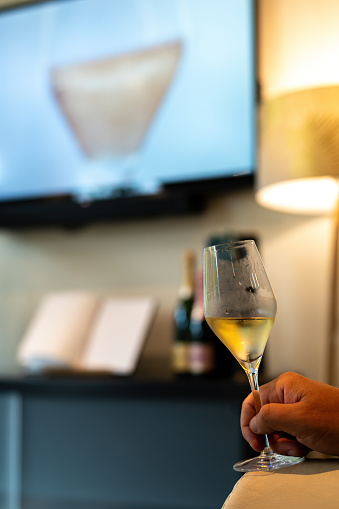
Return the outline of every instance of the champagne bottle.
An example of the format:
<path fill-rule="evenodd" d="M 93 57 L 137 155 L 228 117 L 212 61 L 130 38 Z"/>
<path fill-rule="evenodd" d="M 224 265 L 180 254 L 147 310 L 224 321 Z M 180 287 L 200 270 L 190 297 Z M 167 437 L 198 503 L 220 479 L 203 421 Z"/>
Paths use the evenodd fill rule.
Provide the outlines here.
<path fill-rule="evenodd" d="M 196 376 L 209 376 L 214 374 L 215 366 L 215 354 L 214 343 L 212 340 L 212 335 L 211 330 L 206 321 L 204 315 L 203 284 L 203 274 L 201 269 L 196 272 L 195 285 L 195 293 L 194 302 L 191 315 L 190 327 L 191 339 L 189 346 L 189 373 Z"/>
<path fill-rule="evenodd" d="M 172 347 L 172 357 L 171 361 L 173 373 L 177 375 L 185 375 L 189 374 L 189 360 L 188 356 L 191 337 L 190 326 L 191 315 L 194 299 L 194 278 L 196 257 L 194 251 L 186 251 L 183 256 L 182 267 L 182 278 L 178 293 L 178 297 L 174 312 L 174 335 Z"/>

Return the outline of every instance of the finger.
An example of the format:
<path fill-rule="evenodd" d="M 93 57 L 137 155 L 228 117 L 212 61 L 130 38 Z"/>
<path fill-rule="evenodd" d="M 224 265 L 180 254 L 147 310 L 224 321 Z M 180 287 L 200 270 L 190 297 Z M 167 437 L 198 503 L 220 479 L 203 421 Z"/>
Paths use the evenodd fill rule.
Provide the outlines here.
<path fill-rule="evenodd" d="M 244 400 L 242 406 L 240 422 L 242 434 L 244 438 L 251 446 L 255 451 L 260 452 L 265 446 L 265 440 L 263 436 L 255 434 L 251 431 L 249 427 L 249 423 L 256 414 L 255 405 L 255 401 L 251 392 L 248 397 Z"/>
<path fill-rule="evenodd" d="M 263 450 L 265 446 L 265 439 L 264 435 L 257 435 L 251 432 L 248 426 L 246 426 L 241 428 L 242 434 L 244 438 L 250 445 L 255 451 L 259 452 Z"/>
<path fill-rule="evenodd" d="M 269 403 L 286 403 L 284 404 L 295 403 L 301 401 L 304 392 L 305 384 L 310 382 L 304 377 L 295 373 L 289 372 L 282 375 L 260 387 L 260 393 L 262 405 Z"/>
<path fill-rule="evenodd" d="M 261 385 L 259 390 L 261 403 L 262 406 L 269 403 L 280 403 L 282 402 L 280 398 L 280 387 L 279 378 L 277 378 L 263 385 Z"/>
<path fill-rule="evenodd" d="M 279 399 L 276 393 L 276 389 L 277 379 L 275 379 L 263 385 L 261 385 L 259 391 L 260 395 L 261 405 L 262 405 L 274 402 L 279 402 Z"/>
<path fill-rule="evenodd" d="M 297 441 L 294 437 L 281 433 L 276 432 L 269 435 L 269 442 L 271 447 L 273 451 L 279 454 L 289 456 L 303 457 L 311 450 L 304 446 Z"/>
<path fill-rule="evenodd" d="M 251 392 L 245 399 L 242 404 L 240 422 L 241 426 L 245 426 L 249 424 L 252 419 L 256 414 L 257 413 L 255 407 L 253 395 Z"/>
<path fill-rule="evenodd" d="M 300 415 L 302 403 L 288 404 L 271 403 L 263 406 L 258 414 L 252 418 L 249 424 L 249 427 L 252 432 L 256 434 L 270 434 L 276 431 L 279 431 L 287 433 L 293 436 L 298 436 L 300 431 L 301 422 Z"/>

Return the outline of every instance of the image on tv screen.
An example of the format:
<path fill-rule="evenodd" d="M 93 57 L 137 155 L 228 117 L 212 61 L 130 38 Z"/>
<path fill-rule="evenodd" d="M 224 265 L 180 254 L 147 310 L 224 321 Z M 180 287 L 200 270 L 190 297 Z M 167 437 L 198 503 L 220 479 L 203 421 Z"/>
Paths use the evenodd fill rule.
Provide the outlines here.
<path fill-rule="evenodd" d="M 0 46 L 7 49 L 0 52 L 2 75 L 0 82 L 0 200 L 7 200 L 71 194 L 77 201 L 131 194 L 155 194 L 166 184 L 252 173 L 255 165 L 255 94 L 253 6 L 250 0 L 73 0 L 39 3 L 0 12 Z"/>

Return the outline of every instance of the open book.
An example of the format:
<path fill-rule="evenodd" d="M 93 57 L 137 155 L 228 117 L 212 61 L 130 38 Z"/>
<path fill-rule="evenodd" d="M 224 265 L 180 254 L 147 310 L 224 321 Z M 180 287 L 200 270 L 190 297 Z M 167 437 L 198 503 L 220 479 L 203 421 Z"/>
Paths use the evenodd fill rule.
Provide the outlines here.
<path fill-rule="evenodd" d="M 29 371 L 33 372 L 50 371 L 54 369 L 68 369 L 84 371 L 109 372 L 114 374 L 125 375 L 131 374 L 135 368 L 155 313 L 156 306 L 154 301 L 149 298 L 118 298 L 108 297 L 102 298 L 95 294 L 83 292 L 62 292 L 49 294 L 44 297 L 32 319 L 19 347 L 17 354 L 18 362 Z"/>

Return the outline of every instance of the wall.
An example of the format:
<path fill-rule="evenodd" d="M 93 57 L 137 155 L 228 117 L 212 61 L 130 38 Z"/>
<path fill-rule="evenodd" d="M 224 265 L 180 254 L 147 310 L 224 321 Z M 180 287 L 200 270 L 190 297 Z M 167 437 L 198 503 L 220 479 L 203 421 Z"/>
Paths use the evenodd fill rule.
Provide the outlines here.
<path fill-rule="evenodd" d="M 338 51 L 339 37 L 337 22 L 339 14 L 339 3 L 335 0 L 280 0 L 258 0 L 259 16 L 259 56 L 261 85 L 265 97 L 308 87 L 336 84 L 339 82 L 339 55 Z"/>
<path fill-rule="evenodd" d="M 331 218 L 315 218 L 276 213 L 260 208 L 255 202 L 253 192 L 249 190 L 217 197 L 209 202 L 205 213 L 200 216 L 125 222 L 93 226 L 77 231 L 53 229 L 37 231 L 0 231 L 0 371 L 13 370 L 17 345 L 40 298 L 48 291 L 71 289 L 84 289 L 116 295 L 152 295 L 159 301 L 159 310 L 145 352 L 150 361 L 167 358 L 171 341 L 172 313 L 180 277 L 180 263 L 182 252 L 187 248 L 195 248 L 200 254 L 207 238 L 217 232 L 253 232 L 260 240 L 261 251 L 278 301 L 278 315 L 266 352 L 266 363 L 272 375 L 291 369 L 321 380 L 326 380 L 325 356 L 330 272 Z M 268 95 L 279 92 L 279 83 L 288 88 L 303 84 L 296 71 L 307 57 L 307 68 L 320 77 L 323 72 L 323 60 L 318 44 L 324 37 L 316 27 L 328 25 L 326 40 L 334 41 L 333 10 L 339 4 L 332 0 L 310 3 L 305 0 L 259 0 L 259 71 L 264 93 Z M 299 53 L 291 68 L 286 64 L 292 60 L 285 53 L 300 32 L 304 35 L 308 29 L 315 39 L 310 52 Z"/>
<path fill-rule="evenodd" d="M 335 0 L 315 0 L 311 2 L 307 0 L 258 0 L 258 17 L 259 33 L 258 37 L 259 71 L 262 96 L 263 100 L 281 94 L 306 88 L 339 84 L 339 34 L 336 21 L 339 15 L 339 3 Z M 320 218 L 305 225 L 299 232 L 294 228 L 279 237 L 279 243 L 290 244 L 293 251 L 298 253 L 296 257 L 298 264 L 293 262 L 289 267 L 295 276 L 294 283 L 298 305 L 295 309 L 288 300 L 288 294 L 292 289 L 284 284 L 284 296 L 281 303 L 284 307 L 283 313 L 296 334 L 298 354 L 308 366 L 318 358 L 318 376 L 326 380 L 325 351 L 325 343 L 329 317 L 328 304 L 329 283 L 332 276 L 330 270 L 332 242 L 330 232 L 331 218 Z M 339 366 L 338 326 L 336 332 L 336 365 Z M 289 336 L 290 330 L 286 323 L 279 331 Z M 272 258 L 277 250 L 271 244 Z M 339 376 L 337 372 L 335 384 L 339 386 Z M 313 368 L 309 376 L 316 376 Z M 323 346 L 316 346 L 320 341 Z"/>
<path fill-rule="evenodd" d="M 251 189 L 217 197 L 210 201 L 204 214 L 195 216 L 102 224 L 74 231 L 55 229 L 0 232 L 0 368 L 2 372 L 10 370 L 15 366 L 15 351 L 30 318 L 42 296 L 49 291 L 73 289 L 89 290 L 105 294 L 126 296 L 151 295 L 159 301 L 159 309 L 144 352 L 148 359 L 157 361 L 168 357 L 172 333 L 172 314 L 180 278 L 180 263 L 183 250 L 193 247 L 200 256 L 206 240 L 212 234 L 232 231 L 256 234 L 260 240 L 261 251 L 277 297 L 279 312 L 268 346 L 266 364 L 272 374 L 291 369 L 299 371 L 315 378 L 322 379 L 324 375 L 324 344 L 328 278 L 327 259 L 329 226 L 328 221 L 276 213 L 257 206 Z"/>

